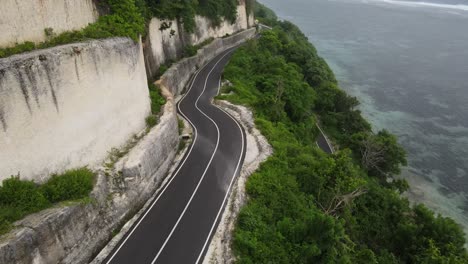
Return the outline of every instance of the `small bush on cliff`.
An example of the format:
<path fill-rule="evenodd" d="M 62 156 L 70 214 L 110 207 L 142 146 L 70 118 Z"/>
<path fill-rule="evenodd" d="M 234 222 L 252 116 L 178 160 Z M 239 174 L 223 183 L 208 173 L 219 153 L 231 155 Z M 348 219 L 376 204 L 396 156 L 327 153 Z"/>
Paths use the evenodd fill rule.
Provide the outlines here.
<path fill-rule="evenodd" d="M 149 90 L 151 102 L 151 111 L 153 115 L 157 115 L 160 113 L 161 109 L 161 108 L 166 102 L 165 98 L 161 95 L 161 92 L 159 88 L 153 83 L 149 82 L 148 87 L 149 85 Z"/>
<path fill-rule="evenodd" d="M 61 175 L 54 174 L 40 189 L 44 195 L 51 203 L 55 203 L 60 201 L 67 200 L 79 199 L 87 196 L 93 187 L 93 183 L 94 175 L 88 168 L 84 168 L 68 171 Z"/>
<path fill-rule="evenodd" d="M 184 48 L 183 55 L 185 57 L 191 57 L 196 55 L 198 51 L 198 50 L 214 41 L 214 37 L 213 39 L 212 37 L 205 40 L 199 44 L 195 45 L 188 45 Z"/>
<path fill-rule="evenodd" d="M 13 222 L 18 220 L 29 214 L 34 213 L 49 207 L 54 204 L 62 201 L 80 199 L 88 196 L 93 187 L 94 173 L 86 168 L 82 168 L 68 171 L 61 175 L 53 175 L 52 178 L 42 185 L 38 185 L 32 181 L 22 180 L 17 175 L 8 179 L 3 180 L 0 190 L 0 234 L 8 232 Z"/>
<path fill-rule="evenodd" d="M 19 215 L 25 212 L 32 212 L 43 209 L 49 205 L 49 201 L 45 197 L 36 184 L 32 181 L 25 181 L 21 180 L 18 176 L 8 179 L 4 180 L 2 186 L 0 189 L 0 204 L 3 208 L 2 209 L 8 208 L 9 209 L 15 209 L 15 214 Z M 12 212 L 8 212 L 7 214 L 11 215 Z M 1 211 L 4 213 L 4 210 Z"/>
<path fill-rule="evenodd" d="M 199 49 L 195 46 L 191 45 L 187 45 L 184 49 L 183 52 L 183 56 L 186 57 L 191 57 L 196 55 L 198 50 Z"/>

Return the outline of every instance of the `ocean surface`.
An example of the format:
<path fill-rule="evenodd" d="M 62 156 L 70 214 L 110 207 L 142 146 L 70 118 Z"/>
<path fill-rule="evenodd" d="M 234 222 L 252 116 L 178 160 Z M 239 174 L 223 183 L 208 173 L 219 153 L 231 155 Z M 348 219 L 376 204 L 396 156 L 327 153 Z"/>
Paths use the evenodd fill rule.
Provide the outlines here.
<path fill-rule="evenodd" d="M 298 25 L 333 69 L 342 88 L 360 100 L 362 113 L 372 124 L 375 130 L 386 129 L 397 135 L 408 154 L 408 167 L 404 168 L 402 175 L 412 186 L 407 195 L 412 202 L 422 202 L 437 212 L 455 219 L 468 233 L 468 0 L 427 0 L 423 1 L 373 0 L 258 0 L 274 10 L 281 19 L 288 20 Z"/>

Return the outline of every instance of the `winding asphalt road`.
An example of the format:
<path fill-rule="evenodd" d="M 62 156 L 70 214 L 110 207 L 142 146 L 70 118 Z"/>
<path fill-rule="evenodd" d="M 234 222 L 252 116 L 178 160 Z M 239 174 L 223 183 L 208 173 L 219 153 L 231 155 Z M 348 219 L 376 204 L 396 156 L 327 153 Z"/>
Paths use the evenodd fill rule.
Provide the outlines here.
<path fill-rule="evenodd" d="M 333 154 L 334 152 L 334 150 L 328 139 L 322 130 L 318 125 L 317 128 L 319 128 L 319 132 L 320 132 L 316 140 L 316 143 L 318 147 L 328 154 Z"/>
<path fill-rule="evenodd" d="M 161 192 L 154 200 L 148 209 L 124 237 L 109 256 L 103 263 L 127 264 L 134 263 L 140 264 L 167 263 L 197 263 L 202 262 L 208 246 L 220 218 L 233 182 L 239 173 L 245 154 L 246 144 L 245 133 L 237 121 L 221 109 L 211 104 L 211 100 L 219 91 L 221 75 L 223 70 L 235 48 L 231 48 L 224 51 L 199 70 L 193 80 L 189 90 L 178 105 L 178 110 L 191 124 L 195 130 L 193 143 L 176 171 Z"/>

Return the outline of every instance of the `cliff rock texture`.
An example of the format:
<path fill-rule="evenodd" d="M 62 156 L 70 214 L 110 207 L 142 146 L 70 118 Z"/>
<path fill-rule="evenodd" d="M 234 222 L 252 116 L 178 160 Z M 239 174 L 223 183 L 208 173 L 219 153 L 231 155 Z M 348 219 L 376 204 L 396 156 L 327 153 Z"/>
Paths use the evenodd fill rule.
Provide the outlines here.
<path fill-rule="evenodd" d="M 173 163 L 179 141 L 177 114 L 173 97 L 179 94 L 187 84 L 192 73 L 224 49 L 238 44 L 254 35 L 256 29 L 250 29 L 230 37 L 216 40 L 199 51 L 196 56 L 184 59 L 174 65 L 161 77 L 160 86 L 167 101 L 159 118 L 158 124 L 141 139 L 134 148 L 117 162 L 112 171 L 105 173 L 101 169 L 98 174 L 97 182 L 91 195 L 93 201 L 83 204 L 63 205 L 31 215 L 15 223 L 16 228 L 8 234 L 0 238 L 0 263 L 88 263 L 111 239 L 114 233 L 154 196 L 166 177 L 169 169 Z M 127 70 L 116 72 L 110 86 L 117 86 L 124 82 L 118 74 L 127 78 L 132 75 L 135 65 L 140 65 L 140 60 L 125 56 L 126 52 L 120 48 L 125 44 L 135 48 L 135 58 L 142 57 L 140 46 L 126 39 L 114 39 L 101 42 L 84 43 L 81 52 L 86 52 L 87 45 L 108 45 L 110 41 L 118 46 L 106 46 L 109 52 L 113 53 L 114 61 L 105 61 L 105 57 L 100 57 L 100 65 L 96 70 L 103 79 L 106 75 L 101 71 L 111 71 L 116 66 Z M 138 119 L 146 117 L 149 103 L 145 101 L 140 103 L 132 101 L 133 89 L 139 90 L 139 78 L 132 80 L 138 88 L 127 86 L 126 93 L 129 104 L 119 104 L 112 110 L 117 111 L 127 108 L 140 107 L 145 110 L 135 118 L 119 113 L 120 119 L 129 122 L 129 118 Z M 104 101 L 105 97 L 100 96 L 91 109 L 79 108 L 79 110 L 94 116 L 95 112 L 114 100 Z M 64 52 L 73 63 L 76 50 L 70 45 L 56 49 Z M 34 93 L 28 93 L 32 110 L 38 108 Z M 101 141 L 119 132 L 114 129 L 103 135 L 98 135 Z M 88 100 L 84 94 L 73 94 L 78 102 Z M 18 96 L 18 104 L 23 104 L 23 108 L 28 109 L 25 97 Z M 93 122 L 94 126 L 100 126 L 102 122 L 115 113 L 107 113 L 106 117 L 101 117 L 100 122 Z M 148 100 L 148 95 L 137 92 L 135 96 Z M 65 83 L 77 81 L 79 75 L 75 74 Z M 123 57 L 128 67 L 118 66 Z M 144 75 L 144 69 L 140 69 L 135 75 Z M 105 253 L 98 255 L 102 261 L 105 257 Z M 70 47 L 73 53 L 67 53 L 66 47 Z M 50 97 L 51 91 L 37 94 L 46 94 Z M 48 107 L 56 110 L 55 103 Z M 88 120 L 78 116 L 75 120 Z M 80 80 L 84 80 L 86 75 L 80 75 Z M 85 89 L 72 86 L 74 90 Z M 99 85 L 93 89 L 99 92 Z M 37 55 L 42 53 L 33 53 L 29 56 Z M 74 108 L 81 107 L 75 103 Z M 58 102 L 60 114 L 61 105 Z M 79 137 L 77 132 L 74 137 Z"/>
<path fill-rule="evenodd" d="M 111 148 L 121 146 L 134 134 L 139 132 L 145 128 L 145 119 L 150 111 L 148 87 L 141 44 L 125 38 L 115 38 L 103 40 L 66 45 L 0 59 L 0 180 L 19 173 L 23 179 L 32 179 L 41 182 L 52 173 L 60 173 L 67 169 L 89 165 L 93 168 L 104 160 Z"/>
<path fill-rule="evenodd" d="M 1 34 L 0 43 L 0 47 L 12 46 L 16 43 L 21 43 L 26 41 L 39 42 L 46 40 L 44 29 L 48 28 L 52 28 L 54 33 L 61 33 L 65 31 L 76 30 L 80 29 L 96 21 L 98 17 L 98 13 L 92 0 L 31 0 L 27 1 L 11 0 L 2 0 L 0 6 L 0 30 Z"/>
<path fill-rule="evenodd" d="M 187 33 L 181 24 L 174 20 L 162 20 L 154 17 L 149 24 L 149 31 L 145 45 L 145 57 L 148 76 L 154 76 L 157 72 L 160 66 L 172 60 L 173 61 L 183 56 L 184 47 L 191 45 L 197 45 L 210 38 L 218 38 L 233 34 L 246 29 L 250 26 L 253 26 L 253 16 L 247 14 L 245 3 L 243 1 L 237 8 L 237 18 L 236 22 L 232 24 L 226 21 L 221 22 L 220 26 L 214 26 L 208 18 L 196 15 L 195 19 L 196 23 L 195 33 Z"/>
<path fill-rule="evenodd" d="M 172 162 L 178 145 L 177 118 L 174 100 L 169 96 L 158 124 L 123 158 L 116 165 L 114 171 L 106 176 L 103 172 L 98 173 L 97 183 L 91 195 L 92 199 L 91 203 L 52 208 L 30 216 L 16 223 L 17 228 L 0 241 L 0 263 L 88 263 L 98 250 L 103 247 L 112 236 L 112 232 L 118 229 L 121 223 L 131 216 L 150 198 L 165 175 Z"/>

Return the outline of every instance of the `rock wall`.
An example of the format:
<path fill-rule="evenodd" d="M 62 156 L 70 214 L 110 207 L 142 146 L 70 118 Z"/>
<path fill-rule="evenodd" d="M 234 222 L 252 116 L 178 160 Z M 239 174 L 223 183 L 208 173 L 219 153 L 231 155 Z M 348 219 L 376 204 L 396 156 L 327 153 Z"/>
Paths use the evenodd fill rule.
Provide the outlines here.
<path fill-rule="evenodd" d="M 113 231 L 135 213 L 152 195 L 166 174 L 174 158 L 179 143 L 177 117 L 173 97 L 166 94 L 167 102 L 164 108 L 158 124 L 123 158 L 116 165 L 114 171 L 106 175 L 102 171 L 98 175 L 97 182 L 91 195 L 93 202 L 86 204 L 77 204 L 70 206 L 49 209 L 27 217 L 15 223 L 16 229 L 0 240 L 0 263 L 45 263 L 88 263 L 108 241 L 112 236 Z"/>
<path fill-rule="evenodd" d="M 67 169 L 89 165 L 93 168 L 104 160 L 111 148 L 121 146 L 134 134 L 139 132 L 145 128 L 145 118 L 150 113 L 149 95 L 141 44 L 122 38 L 115 38 L 106 40 L 72 44 L 14 56 L 0 60 L 0 181 L 11 175 L 20 174 L 23 179 L 32 179 L 41 182 L 52 173 L 59 173 Z"/>
<path fill-rule="evenodd" d="M 214 26 L 208 18 L 200 16 L 195 16 L 196 26 L 195 32 L 191 33 L 187 33 L 182 25 L 175 20 L 161 20 L 157 18 L 153 18 L 150 23 L 147 39 L 145 45 L 145 57 L 148 76 L 155 76 L 160 66 L 172 60 L 173 61 L 183 56 L 184 47 L 188 45 L 197 45 L 210 38 L 218 38 L 233 34 L 253 26 L 253 14 L 247 14 L 245 3 L 243 1 L 237 8 L 237 19 L 235 23 L 231 24 L 230 22 L 224 21 L 218 26 Z"/>
<path fill-rule="evenodd" d="M 1 34 L 0 43 L 0 47 L 12 46 L 16 43 L 21 43 L 26 41 L 39 42 L 44 41 L 46 37 L 44 30 L 46 28 L 52 28 L 55 33 L 60 33 L 65 31 L 81 29 L 87 25 L 96 21 L 98 16 L 98 13 L 92 0 L 30 0 L 26 1 L 10 0 L 2 0 L 0 6 L 0 30 Z"/>
<path fill-rule="evenodd" d="M 110 172 L 99 171 L 96 184 L 91 195 L 93 202 L 52 208 L 29 216 L 15 223 L 16 228 L 8 234 L 0 238 L 0 263 L 88 263 L 112 238 L 112 234 L 154 196 L 164 180 L 176 154 L 179 141 L 177 114 L 173 95 L 178 95 L 187 84 L 191 75 L 202 65 L 225 49 L 236 45 L 255 34 L 255 29 L 251 29 L 224 39 L 217 39 L 199 51 L 196 56 L 185 59 L 173 65 L 161 78 L 159 82 L 163 95 L 167 100 L 158 123 L 130 152 L 117 162 L 114 169 Z M 118 48 L 125 44 L 140 51 L 134 57 L 143 57 L 139 46 L 126 39 L 114 39 L 101 42 L 93 42 L 79 46 L 81 54 L 86 53 L 86 47 L 105 45 L 109 53 L 118 53 L 117 58 L 125 58 L 128 65 L 127 72 L 118 72 L 112 77 L 116 80 L 111 84 L 116 85 L 123 81 L 116 75 L 132 76 L 133 68 L 129 65 L 142 65 L 141 58 L 134 64 L 125 51 Z M 110 70 L 118 66 L 120 60 L 106 61 L 104 57 L 99 57 L 99 73 L 103 78 L 103 71 Z M 57 49 L 68 55 L 72 61 L 79 49 L 72 48 L 77 45 L 69 45 L 71 53 L 62 47 Z M 94 107 L 83 111 L 94 114 L 102 105 L 95 105 Z M 102 140 L 120 131 L 110 130 L 108 135 L 100 135 L 98 139 Z M 128 104 L 119 106 L 123 108 L 136 106 L 130 98 Z M 99 259 L 103 260 L 111 248 L 99 255 Z M 31 105 L 35 106 L 35 96 L 31 94 Z M 119 113 L 121 120 L 127 120 L 126 115 Z M 142 102 L 142 108 L 147 108 L 148 102 Z M 76 120 L 85 120 L 76 113 Z M 126 91 L 127 96 L 132 97 L 133 92 Z M 85 99 L 83 95 L 77 95 L 79 100 Z M 85 79 L 83 74 L 80 74 L 80 80 Z M 143 112 L 140 117 L 147 117 Z M 100 124 L 104 118 L 94 125 Z M 105 104 L 101 97 L 100 103 Z M 132 87 L 126 87 L 131 91 Z M 78 79 L 77 73 L 74 78 Z M 134 78 L 133 82 L 138 83 Z"/>

